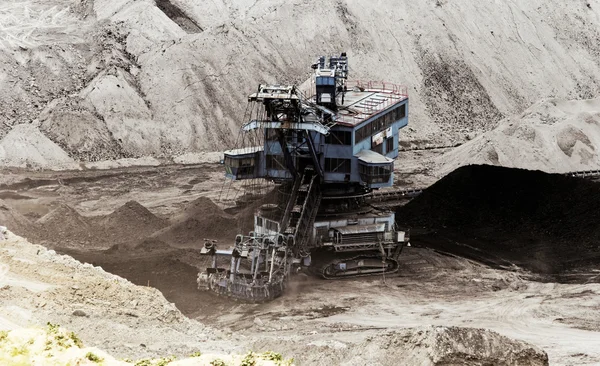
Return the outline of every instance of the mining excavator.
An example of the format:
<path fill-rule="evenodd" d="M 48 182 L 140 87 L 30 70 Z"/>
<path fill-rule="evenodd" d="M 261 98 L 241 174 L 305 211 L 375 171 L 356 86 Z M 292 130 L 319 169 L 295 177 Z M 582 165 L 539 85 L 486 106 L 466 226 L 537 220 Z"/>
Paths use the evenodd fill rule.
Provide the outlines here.
<path fill-rule="evenodd" d="M 394 212 L 378 209 L 369 203 L 374 191 L 380 188 L 393 186 L 393 165 L 399 149 L 399 132 L 408 122 L 408 97 L 406 88 L 391 83 L 348 81 L 348 56 L 343 53 L 335 57 L 320 57 L 312 67 L 314 74 L 302 87 L 294 85 L 259 85 L 258 90 L 249 96 L 247 114 L 236 149 L 225 151 L 223 161 L 228 179 L 235 180 L 262 180 L 276 183 L 275 202 L 261 205 L 254 214 L 254 229 L 247 234 L 237 235 L 233 247 L 222 249 L 213 241 L 206 241 L 201 253 L 212 258 L 210 267 L 198 275 L 199 288 L 213 291 L 221 295 L 252 302 L 267 301 L 282 295 L 290 275 L 305 269 L 327 279 L 394 273 L 398 271 L 398 256 L 408 240 L 408 232 L 396 228 Z"/>

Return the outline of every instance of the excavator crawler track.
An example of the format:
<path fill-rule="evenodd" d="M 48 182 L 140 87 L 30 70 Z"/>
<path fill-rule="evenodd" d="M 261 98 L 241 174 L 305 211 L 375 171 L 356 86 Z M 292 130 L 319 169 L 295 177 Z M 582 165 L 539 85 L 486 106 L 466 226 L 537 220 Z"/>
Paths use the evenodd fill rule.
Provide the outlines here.
<path fill-rule="evenodd" d="M 390 274 L 398 272 L 399 268 L 399 264 L 397 260 L 392 258 L 382 258 L 379 253 L 374 252 L 370 255 L 367 253 L 319 253 L 309 268 L 310 272 L 325 279 L 333 279 L 363 277 L 384 274 Z"/>

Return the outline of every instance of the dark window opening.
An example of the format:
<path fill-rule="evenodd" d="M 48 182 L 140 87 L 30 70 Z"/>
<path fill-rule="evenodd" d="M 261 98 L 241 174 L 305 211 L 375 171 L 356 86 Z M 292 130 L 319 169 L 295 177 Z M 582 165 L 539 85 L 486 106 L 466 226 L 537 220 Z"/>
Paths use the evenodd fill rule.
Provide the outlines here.
<path fill-rule="evenodd" d="M 390 137 L 385 140 L 386 146 L 386 154 L 392 152 L 394 149 L 394 141 L 393 137 L 394 136 Z"/>
<path fill-rule="evenodd" d="M 228 166 L 236 168 L 239 167 L 253 167 L 255 162 L 255 161 L 254 157 L 241 158 L 235 158 L 227 156 L 225 156 L 225 159 L 224 164 Z"/>
<path fill-rule="evenodd" d="M 358 143 L 363 141 L 371 136 L 388 128 L 395 122 L 405 117 L 406 117 L 406 104 L 403 104 L 382 116 L 372 121 L 366 125 L 356 130 L 355 143 Z"/>
<path fill-rule="evenodd" d="M 329 135 L 326 136 L 325 141 L 326 144 L 343 145 L 351 145 L 351 132 L 349 131 L 331 131 L 330 130 Z"/>
<path fill-rule="evenodd" d="M 345 173 L 351 173 L 351 160 L 349 159 L 327 158 L 325 158 L 325 165 L 324 169 L 326 172 Z"/>
<path fill-rule="evenodd" d="M 276 141 L 278 140 L 278 136 L 277 131 L 278 130 L 269 128 L 270 129 L 265 129 L 266 131 L 266 139 L 269 141 Z"/>
<path fill-rule="evenodd" d="M 278 231 L 278 225 L 276 222 L 269 220 L 265 219 L 266 226 L 265 224 L 265 226 L 267 230 L 272 231 Z"/>
<path fill-rule="evenodd" d="M 360 164 L 359 168 L 359 172 L 361 180 L 369 184 L 378 183 L 386 183 L 390 180 L 391 174 L 391 166 L 369 166 Z"/>
<path fill-rule="evenodd" d="M 383 154 L 383 143 L 382 143 L 378 145 L 373 145 L 371 149 L 371 150 L 380 154 Z"/>

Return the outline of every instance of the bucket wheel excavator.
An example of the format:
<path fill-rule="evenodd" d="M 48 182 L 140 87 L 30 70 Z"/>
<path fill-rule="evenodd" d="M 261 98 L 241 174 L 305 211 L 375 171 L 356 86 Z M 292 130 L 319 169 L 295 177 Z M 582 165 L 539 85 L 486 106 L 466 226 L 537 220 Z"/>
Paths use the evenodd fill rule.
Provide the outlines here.
<path fill-rule="evenodd" d="M 376 208 L 368 203 L 373 191 L 393 184 L 393 163 L 398 154 L 399 132 L 408 122 L 408 98 L 406 88 L 383 82 L 348 81 L 348 57 L 344 53 L 336 57 L 320 57 L 312 67 L 315 75 L 302 88 L 294 85 L 259 85 L 258 90 L 248 97 L 249 113 L 241 130 L 242 142 L 236 149 L 225 151 L 224 162 L 227 178 L 234 180 L 260 180 L 276 182 L 275 203 L 264 204 L 255 212 L 253 232 L 237 235 L 232 247 L 225 249 L 218 248 L 216 242 L 206 242 L 201 253 L 212 258 L 210 267 L 198 275 L 199 288 L 213 291 L 221 295 L 252 302 L 268 301 L 281 295 L 290 276 L 303 268 L 326 279 L 384 274 L 398 272 L 398 256 L 409 238 L 407 232 L 396 228 L 394 213 Z"/>

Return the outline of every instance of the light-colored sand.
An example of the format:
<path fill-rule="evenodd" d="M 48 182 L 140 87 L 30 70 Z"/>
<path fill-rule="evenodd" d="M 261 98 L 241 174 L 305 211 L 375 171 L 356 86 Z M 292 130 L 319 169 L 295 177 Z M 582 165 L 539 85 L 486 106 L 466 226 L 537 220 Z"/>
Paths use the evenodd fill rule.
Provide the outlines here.
<path fill-rule="evenodd" d="M 86 344 L 102 348 L 122 357 L 143 357 L 164 351 L 166 356 L 175 350 L 188 355 L 200 348 L 222 351 L 224 344 L 212 345 L 219 332 L 186 318 L 154 288 L 137 286 L 122 278 L 108 273 L 97 267 L 79 262 L 70 257 L 59 255 L 41 246 L 32 244 L 9 232 L 8 239 L 0 242 L 0 329 L 13 329 L 35 325 L 42 326 L 49 322 L 64 325 L 77 333 Z M 146 345 L 140 348 L 140 342 Z"/>
<path fill-rule="evenodd" d="M 553 173 L 562 173 L 574 171 L 600 169 L 600 98 L 587 100 L 567 101 L 552 99 L 539 102 L 521 114 L 503 120 L 498 127 L 437 158 L 435 162 L 438 167 L 435 172 L 439 176 L 443 176 L 460 166 L 471 164 L 487 164 L 528 169 L 535 169 Z"/>
<path fill-rule="evenodd" d="M 1 70 L 0 90 L 9 91 L 1 94 L 0 137 L 14 125 L 39 119 L 46 134 L 76 159 L 94 161 L 148 155 L 168 158 L 182 154 L 222 150 L 235 141 L 246 104 L 246 95 L 254 90 L 259 82 L 302 83 L 310 73 L 309 66 L 318 54 L 348 51 L 352 78 L 383 80 L 407 85 L 410 95 L 410 126 L 403 131 L 403 138 L 416 144 L 449 142 L 492 129 L 503 116 L 518 114 L 542 98 L 553 97 L 565 100 L 598 96 L 600 75 L 598 36 L 599 7 L 553 1 L 481 4 L 469 0 L 411 2 L 389 4 L 351 1 L 303 2 L 299 0 L 277 4 L 267 0 L 199 3 L 191 0 L 172 1 L 199 27 L 193 32 L 172 20 L 150 0 L 101 0 L 76 4 L 61 0 L 44 1 L 12 1 L 0 7 Z M 91 126 L 76 126 L 77 120 Z M 92 136 L 85 144 L 81 136 Z"/>
<path fill-rule="evenodd" d="M 21 124 L 14 127 L 0 142 L 0 165 L 25 168 L 68 169 L 73 169 L 78 166 L 73 159 L 62 149 L 42 133 L 36 126 L 29 124 Z"/>

